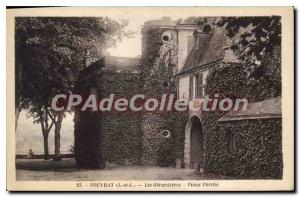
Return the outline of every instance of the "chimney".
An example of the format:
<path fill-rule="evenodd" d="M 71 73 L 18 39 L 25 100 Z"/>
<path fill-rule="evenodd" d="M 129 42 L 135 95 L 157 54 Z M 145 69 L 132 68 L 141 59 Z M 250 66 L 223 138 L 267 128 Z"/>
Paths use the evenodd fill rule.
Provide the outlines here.
<path fill-rule="evenodd" d="M 209 29 L 208 31 L 206 27 L 204 30 L 204 25 L 196 28 L 193 34 L 194 36 L 194 40 L 195 42 L 194 47 L 197 52 L 199 55 L 199 57 L 203 55 L 201 54 L 204 54 L 208 44 L 209 44 L 212 34 L 211 34 Z"/>

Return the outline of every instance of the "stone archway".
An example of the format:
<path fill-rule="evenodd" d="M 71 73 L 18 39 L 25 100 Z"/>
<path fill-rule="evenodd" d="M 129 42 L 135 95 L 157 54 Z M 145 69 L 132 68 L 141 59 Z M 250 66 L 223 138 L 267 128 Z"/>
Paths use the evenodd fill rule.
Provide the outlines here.
<path fill-rule="evenodd" d="M 204 158 L 204 144 L 203 135 L 202 124 L 199 118 L 195 116 L 194 116 L 189 119 L 189 120 L 186 127 L 185 136 L 184 158 L 184 164 L 185 168 L 194 168 L 193 164 L 203 162 Z"/>

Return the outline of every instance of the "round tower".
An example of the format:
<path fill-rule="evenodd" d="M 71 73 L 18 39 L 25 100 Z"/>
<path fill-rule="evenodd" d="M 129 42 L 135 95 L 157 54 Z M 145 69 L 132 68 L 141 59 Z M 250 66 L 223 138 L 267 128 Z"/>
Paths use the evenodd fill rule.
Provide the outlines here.
<path fill-rule="evenodd" d="M 176 87 L 174 79 L 174 73 L 177 63 L 177 58 L 178 40 L 176 28 L 176 23 L 169 18 L 165 17 L 159 20 L 154 20 L 145 22 L 142 32 L 142 61 L 143 71 L 142 75 L 144 82 L 143 91 L 147 98 L 154 98 L 159 100 L 163 94 L 173 95 L 176 100 Z M 170 111 L 158 111 L 150 112 L 145 111 L 142 118 L 141 129 L 143 133 L 143 149 L 142 164 L 147 165 L 174 166 L 176 161 L 176 146 L 178 137 L 175 124 L 179 121 L 175 120 L 174 112 Z"/>

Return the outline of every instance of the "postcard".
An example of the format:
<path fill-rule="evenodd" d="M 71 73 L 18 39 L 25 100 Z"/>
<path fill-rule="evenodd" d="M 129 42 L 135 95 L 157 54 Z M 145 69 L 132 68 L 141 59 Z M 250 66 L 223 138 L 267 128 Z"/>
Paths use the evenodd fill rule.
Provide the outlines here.
<path fill-rule="evenodd" d="M 294 14 L 294 7 L 69 7 L 11 8 L 7 7 L 7 190 L 12 191 L 294 191 Z"/>

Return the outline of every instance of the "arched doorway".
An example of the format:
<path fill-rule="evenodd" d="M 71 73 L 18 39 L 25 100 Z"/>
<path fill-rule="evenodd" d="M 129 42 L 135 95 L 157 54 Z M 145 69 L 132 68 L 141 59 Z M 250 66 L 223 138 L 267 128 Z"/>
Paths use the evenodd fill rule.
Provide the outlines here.
<path fill-rule="evenodd" d="M 192 168 L 194 167 L 194 163 L 199 163 L 203 162 L 204 158 L 204 147 L 203 134 L 202 125 L 200 120 L 198 117 L 194 116 L 195 117 L 191 117 L 187 125 L 185 135 L 185 141 L 184 158 L 185 168 Z"/>

